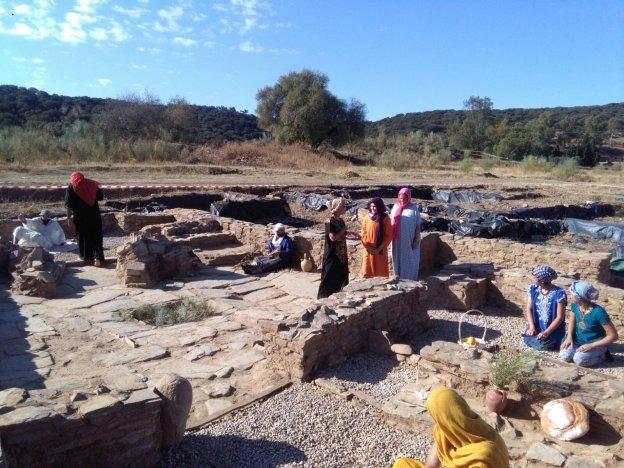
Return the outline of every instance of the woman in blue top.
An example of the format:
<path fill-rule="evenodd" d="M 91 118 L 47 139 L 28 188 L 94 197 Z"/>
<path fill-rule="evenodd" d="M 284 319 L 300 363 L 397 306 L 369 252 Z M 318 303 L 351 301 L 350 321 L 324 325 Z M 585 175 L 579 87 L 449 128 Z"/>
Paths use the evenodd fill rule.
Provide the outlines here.
<path fill-rule="evenodd" d="M 557 278 L 557 273 L 549 266 L 535 266 L 531 272 L 535 282 L 529 286 L 525 311 L 525 317 L 528 325 L 523 335 L 523 340 L 526 345 L 540 350 L 558 350 L 565 332 L 564 314 L 567 303 L 566 292 L 561 288 L 552 284 L 553 280 Z"/>
<path fill-rule="evenodd" d="M 572 303 L 567 330 L 566 338 L 561 345 L 560 358 L 567 362 L 573 362 L 580 366 L 592 366 L 604 361 L 609 352 L 607 346 L 618 339 L 618 333 L 605 310 L 595 303 L 599 295 L 599 291 L 589 283 L 581 281 L 574 281 L 570 289 Z"/>
<path fill-rule="evenodd" d="M 286 226 L 278 222 L 273 229 L 273 236 L 268 242 L 268 255 L 256 257 L 252 263 L 243 263 L 240 267 L 248 274 L 258 274 L 270 272 L 289 267 L 291 263 L 294 250 L 292 241 L 286 232 Z"/>

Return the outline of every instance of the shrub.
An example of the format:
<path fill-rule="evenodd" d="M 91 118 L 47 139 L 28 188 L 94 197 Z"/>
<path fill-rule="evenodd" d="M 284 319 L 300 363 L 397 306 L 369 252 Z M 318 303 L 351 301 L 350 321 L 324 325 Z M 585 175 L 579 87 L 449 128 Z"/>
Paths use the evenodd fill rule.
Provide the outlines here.
<path fill-rule="evenodd" d="M 415 167 L 415 156 L 407 152 L 394 149 L 388 149 L 379 156 L 376 161 L 376 165 L 389 168 L 398 171 L 410 169 Z"/>
<path fill-rule="evenodd" d="M 197 321 L 207 318 L 216 314 L 214 307 L 210 304 L 204 301 L 198 301 L 186 298 L 180 302 L 161 304 L 163 305 L 146 305 L 131 311 L 130 316 L 135 319 L 152 325 L 161 326 Z"/>
<path fill-rule="evenodd" d="M 520 168 L 525 172 L 536 172 L 549 173 L 553 166 L 547 159 L 540 157 L 529 155 L 522 160 L 520 164 Z"/>
<path fill-rule="evenodd" d="M 474 165 L 472 160 L 468 157 L 468 158 L 465 157 L 460 161 L 459 166 L 459 170 L 462 172 L 467 173 L 472 171 Z"/>
<path fill-rule="evenodd" d="M 503 389 L 513 383 L 521 383 L 535 372 L 536 364 L 536 360 L 530 352 L 519 352 L 508 351 L 497 354 L 492 363 L 490 371 L 490 379 L 493 385 Z"/>
<path fill-rule="evenodd" d="M 575 158 L 569 158 L 564 161 L 556 166 L 554 170 L 554 178 L 558 180 L 567 181 L 581 181 L 589 179 L 582 171 L 581 173 L 581 168 L 578 162 Z"/>

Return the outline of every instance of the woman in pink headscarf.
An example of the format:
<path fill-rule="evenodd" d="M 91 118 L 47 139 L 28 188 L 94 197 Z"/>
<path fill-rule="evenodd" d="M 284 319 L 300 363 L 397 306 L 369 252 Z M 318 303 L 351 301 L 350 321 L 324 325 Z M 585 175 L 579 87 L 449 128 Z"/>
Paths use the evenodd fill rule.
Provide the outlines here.
<path fill-rule="evenodd" d="M 418 205 L 411 203 L 411 190 L 408 188 L 402 188 L 399 192 L 396 204 L 393 206 L 390 217 L 392 221 L 393 230 L 392 251 L 392 261 L 394 273 L 399 278 L 412 280 L 416 280 L 418 276 L 420 259 L 420 240 L 421 220 Z"/>

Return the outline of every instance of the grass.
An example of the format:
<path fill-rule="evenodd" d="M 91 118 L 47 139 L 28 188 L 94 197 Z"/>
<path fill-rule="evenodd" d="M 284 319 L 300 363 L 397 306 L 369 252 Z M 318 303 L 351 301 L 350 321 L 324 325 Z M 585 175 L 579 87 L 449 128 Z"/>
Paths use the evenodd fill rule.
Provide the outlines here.
<path fill-rule="evenodd" d="M 549 173 L 553 166 L 547 159 L 531 155 L 525 158 L 520 162 L 520 166 L 521 170 L 525 172 L 544 173 Z"/>
<path fill-rule="evenodd" d="M 216 311 L 213 305 L 204 301 L 198 301 L 187 298 L 179 302 L 168 303 L 160 305 L 146 305 L 131 311 L 130 316 L 135 319 L 151 325 L 160 326 L 164 326 L 190 322 L 200 321 L 209 317 L 216 315 Z"/>

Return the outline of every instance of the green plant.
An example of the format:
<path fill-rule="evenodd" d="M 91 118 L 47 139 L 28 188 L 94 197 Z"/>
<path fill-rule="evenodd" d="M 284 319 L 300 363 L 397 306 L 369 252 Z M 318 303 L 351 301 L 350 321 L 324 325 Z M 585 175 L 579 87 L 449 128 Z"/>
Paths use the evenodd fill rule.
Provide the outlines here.
<path fill-rule="evenodd" d="M 459 164 L 459 170 L 462 172 L 467 173 L 472 171 L 473 167 L 473 161 L 468 157 L 464 157 Z"/>
<path fill-rule="evenodd" d="M 557 180 L 568 181 L 578 181 L 585 180 L 586 176 L 581 172 L 581 168 L 578 162 L 575 158 L 568 158 L 563 162 L 557 165 L 554 170 L 554 176 Z"/>
<path fill-rule="evenodd" d="M 553 166 L 546 158 L 538 157 L 533 155 L 529 155 L 522 160 L 520 164 L 521 169 L 525 172 L 538 172 L 545 173 L 550 172 Z"/>
<path fill-rule="evenodd" d="M 146 305 L 138 308 L 131 311 L 130 316 L 135 319 L 149 324 L 159 326 L 172 325 L 180 323 L 199 321 L 212 316 L 216 315 L 216 311 L 210 303 L 187 298 L 179 302 L 167 303 L 159 305 Z"/>
<path fill-rule="evenodd" d="M 521 383 L 535 372 L 536 365 L 536 361 L 533 355 L 529 352 L 516 352 L 510 351 L 497 354 L 492 363 L 490 371 L 490 381 L 497 387 L 504 388 L 513 383 Z"/>

